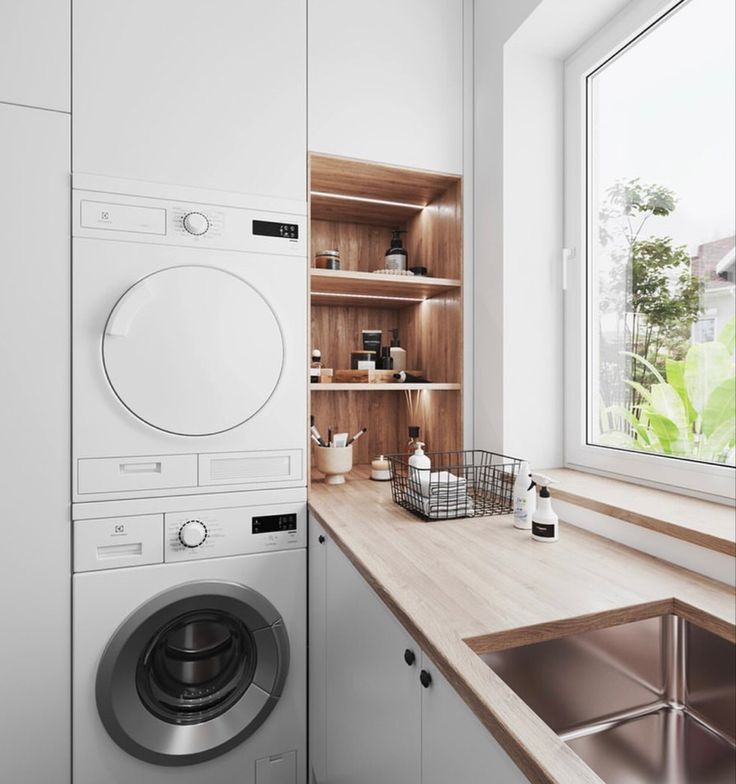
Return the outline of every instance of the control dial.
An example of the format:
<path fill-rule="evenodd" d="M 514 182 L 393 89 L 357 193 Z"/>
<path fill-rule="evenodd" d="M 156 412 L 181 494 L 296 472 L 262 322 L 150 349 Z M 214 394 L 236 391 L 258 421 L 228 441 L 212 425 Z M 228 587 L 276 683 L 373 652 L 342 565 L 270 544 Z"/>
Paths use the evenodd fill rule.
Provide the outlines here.
<path fill-rule="evenodd" d="M 183 225 L 186 231 L 191 234 L 197 236 L 203 235 L 209 230 L 210 226 L 208 218 L 201 212 L 190 212 L 183 216 Z"/>
<path fill-rule="evenodd" d="M 184 547 L 192 549 L 199 547 L 205 542 L 208 533 L 205 525 L 200 520 L 189 520 L 180 527 L 178 536 L 181 543 Z"/>

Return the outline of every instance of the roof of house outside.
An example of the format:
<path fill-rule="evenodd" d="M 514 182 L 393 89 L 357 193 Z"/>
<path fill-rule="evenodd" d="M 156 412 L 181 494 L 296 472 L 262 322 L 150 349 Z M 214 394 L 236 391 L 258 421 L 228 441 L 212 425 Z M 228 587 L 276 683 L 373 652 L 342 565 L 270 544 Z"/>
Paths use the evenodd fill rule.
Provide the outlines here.
<path fill-rule="evenodd" d="M 730 236 L 699 245 L 697 255 L 693 256 L 691 262 L 691 267 L 693 274 L 703 279 L 707 288 L 716 288 L 734 286 L 734 261 L 736 257 L 736 236 Z"/>

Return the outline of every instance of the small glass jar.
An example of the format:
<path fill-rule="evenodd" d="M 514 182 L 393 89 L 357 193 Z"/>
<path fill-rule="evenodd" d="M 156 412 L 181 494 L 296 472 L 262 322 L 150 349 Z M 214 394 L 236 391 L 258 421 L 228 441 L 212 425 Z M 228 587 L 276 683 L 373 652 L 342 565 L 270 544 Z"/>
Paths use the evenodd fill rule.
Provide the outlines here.
<path fill-rule="evenodd" d="M 315 267 L 320 269 L 339 270 L 340 268 L 340 254 L 339 250 L 325 250 L 318 253 L 315 258 Z"/>

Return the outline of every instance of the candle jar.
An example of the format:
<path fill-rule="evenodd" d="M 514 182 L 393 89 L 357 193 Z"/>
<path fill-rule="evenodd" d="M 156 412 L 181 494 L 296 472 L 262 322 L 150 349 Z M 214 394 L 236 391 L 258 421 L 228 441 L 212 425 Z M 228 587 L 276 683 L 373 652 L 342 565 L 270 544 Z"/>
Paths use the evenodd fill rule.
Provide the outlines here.
<path fill-rule="evenodd" d="M 371 461 L 371 479 L 377 481 L 387 481 L 391 479 L 389 461 L 382 455 Z"/>

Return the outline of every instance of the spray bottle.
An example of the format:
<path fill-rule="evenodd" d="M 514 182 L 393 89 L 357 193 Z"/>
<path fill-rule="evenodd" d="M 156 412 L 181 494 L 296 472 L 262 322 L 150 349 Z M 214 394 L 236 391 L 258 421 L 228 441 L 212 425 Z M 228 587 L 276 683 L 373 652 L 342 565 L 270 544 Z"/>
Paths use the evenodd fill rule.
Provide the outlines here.
<path fill-rule="evenodd" d="M 514 527 L 524 530 L 530 530 L 532 526 L 532 516 L 536 509 L 536 486 L 531 474 L 528 461 L 522 461 L 517 477 L 513 487 L 514 505 Z"/>
<path fill-rule="evenodd" d="M 559 538 L 559 524 L 558 517 L 552 508 L 549 486 L 556 483 L 549 477 L 542 474 L 532 473 L 532 479 L 540 489 L 536 510 L 532 516 L 532 539 L 539 542 L 556 542 Z"/>

